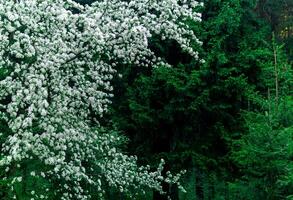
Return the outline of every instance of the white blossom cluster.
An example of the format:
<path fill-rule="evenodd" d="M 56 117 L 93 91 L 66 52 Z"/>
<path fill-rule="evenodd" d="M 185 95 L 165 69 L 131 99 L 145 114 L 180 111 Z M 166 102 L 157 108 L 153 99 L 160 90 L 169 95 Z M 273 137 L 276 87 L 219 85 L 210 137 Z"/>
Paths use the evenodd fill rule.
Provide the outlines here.
<path fill-rule="evenodd" d="M 161 177 L 162 165 L 154 173 L 147 167 L 137 167 L 136 158 L 119 153 L 113 146 L 118 138 L 114 138 L 109 134 L 102 134 L 94 128 L 100 125 L 94 116 L 103 116 L 111 102 L 112 92 L 111 80 L 119 63 L 130 63 L 136 65 L 153 65 L 163 62 L 149 49 L 148 40 L 154 34 L 161 35 L 162 39 L 175 39 L 184 51 L 197 58 L 197 52 L 189 45 L 193 42 L 200 43 L 194 34 L 184 22 L 185 18 L 200 21 L 200 14 L 193 11 L 198 4 L 196 1 L 160 0 L 104 0 L 98 1 L 89 6 L 83 6 L 71 0 L 0 0 L 0 70 L 7 75 L 0 80 L 0 115 L 11 131 L 1 148 L 1 155 L 0 166 L 5 166 L 8 175 L 13 165 L 20 167 L 23 160 L 37 160 L 47 167 L 36 172 L 32 171 L 30 175 L 34 177 L 43 177 L 50 181 L 63 180 L 54 193 L 61 199 L 91 199 L 90 194 L 84 188 L 84 182 L 97 188 L 97 193 L 103 194 L 103 183 L 117 188 L 122 192 L 128 192 L 131 188 L 138 189 L 147 187 L 162 191 L 161 182 L 177 182 L 180 176 Z M 31 191 L 32 199 L 47 199 L 46 193 L 50 188 L 45 188 L 42 194 Z M 10 180 L 12 191 L 14 182 L 22 182 L 24 177 L 18 176 Z M 96 166 L 87 170 L 85 163 L 90 163 Z M 98 175 L 93 175 L 95 169 L 99 169 Z"/>

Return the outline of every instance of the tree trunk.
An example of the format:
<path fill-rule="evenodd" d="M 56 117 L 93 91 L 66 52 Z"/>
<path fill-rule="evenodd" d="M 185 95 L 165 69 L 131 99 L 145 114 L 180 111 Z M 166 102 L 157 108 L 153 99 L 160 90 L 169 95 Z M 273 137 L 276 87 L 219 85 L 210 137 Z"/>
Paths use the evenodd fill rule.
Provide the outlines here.
<path fill-rule="evenodd" d="M 275 82 L 275 110 L 278 111 L 279 91 L 278 71 L 277 60 L 277 46 L 276 48 L 275 37 L 273 33 L 274 44 L 273 45 L 274 62 L 274 66 Z"/>

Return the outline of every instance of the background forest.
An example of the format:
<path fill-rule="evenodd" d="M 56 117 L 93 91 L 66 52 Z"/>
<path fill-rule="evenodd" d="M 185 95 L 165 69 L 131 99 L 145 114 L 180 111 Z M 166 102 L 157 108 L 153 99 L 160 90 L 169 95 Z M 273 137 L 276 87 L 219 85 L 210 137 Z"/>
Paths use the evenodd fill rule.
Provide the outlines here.
<path fill-rule="evenodd" d="M 174 42 L 153 38 L 152 48 L 174 68 L 153 68 L 138 69 L 127 65 L 121 72 L 123 79 L 115 79 L 115 98 L 111 118 L 115 127 L 129 138 L 125 151 L 139 155 L 141 163 L 157 163 L 162 156 L 167 162 L 167 167 L 174 171 L 184 168 L 188 171 L 182 183 L 188 193 L 178 193 L 176 187 L 165 186 L 173 199 L 188 200 L 237 200 L 265 200 L 293 199 L 293 101 L 292 96 L 293 26 L 293 0 L 206 0 L 202 12 L 202 22 L 193 26 L 203 44 L 199 49 L 201 58 L 205 60 L 204 64 L 194 61 L 180 51 Z M 158 200 L 167 198 L 156 194 L 142 198 Z"/>
<path fill-rule="evenodd" d="M 203 0 L 204 6 L 198 9 L 202 14 L 202 22 L 187 21 L 203 44 L 193 43 L 203 61 L 196 60 L 183 52 L 175 41 L 163 39 L 153 36 L 149 45 L 154 52 L 173 67 L 137 67 L 126 64 L 116 69 L 119 74 L 112 80 L 114 91 L 113 102 L 109 113 L 98 120 L 106 130 L 110 130 L 123 136 L 119 143 L 119 148 L 128 155 L 138 155 L 138 164 L 149 165 L 155 169 L 162 157 L 166 162 L 163 173 L 170 171 L 175 173 L 185 169 L 181 182 L 186 192 L 179 191 L 177 186 L 165 183 L 163 188 L 173 200 L 293 200 L 293 67 L 293 0 Z M 115 200 L 134 199 L 110 187 L 105 194 L 106 199 Z M 150 190 L 136 198 L 143 200 L 168 200 L 167 196 Z M 5 194 L 6 188 L 5 183 L 0 181 L 0 197 Z M 94 2 L 89 0 L 75 0 L 83 5 Z M 7 128 L 1 123 L 0 131 Z"/>

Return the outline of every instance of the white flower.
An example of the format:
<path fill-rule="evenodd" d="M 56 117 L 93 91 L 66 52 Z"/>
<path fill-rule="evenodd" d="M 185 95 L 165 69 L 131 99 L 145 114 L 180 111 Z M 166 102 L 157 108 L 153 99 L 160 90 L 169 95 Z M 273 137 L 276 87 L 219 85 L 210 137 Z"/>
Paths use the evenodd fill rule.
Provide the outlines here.
<path fill-rule="evenodd" d="M 42 116 L 46 116 L 47 115 L 47 111 L 44 109 L 42 109 L 40 113 Z"/>
<path fill-rule="evenodd" d="M 22 177 L 17 177 L 17 181 L 20 182 L 22 181 Z"/>
<path fill-rule="evenodd" d="M 9 167 L 6 167 L 5 170 L 5 172 L 8 172 L 9 171 Z"/>
<path fill-rule="evenodd" d="M 8 32 L 12 32 L 16 30 L 15 29 L 11 24 L 8 24 L 6 27 L 6 28 Z"/>
<path fill-rule="evenodd" d="M 12 70 L 5 79 L 0 79 L 0 99 L 11 99 L 11 103 L 0 104 L 1 110 L 5 110 L 8 115 L 5 119 L 11 132 L 0 152 L 0 166 L 5 166 L 6 173 L 16 163 L 33 159 L 39 163 L 48 166 L 47 174 L 36 169 L 30 173 L 31 177 L 39 174 L 55 187 L 65 200 L 76 199 L 91 199 L 84 190 L 84 183 L 95 186 L 99 185 L 98 192 L 102 200 L 104 183 L 117 187 L 120 191 L 127 192 L 133 187 L 142 190 L 140 186 L 147 186 L 151 189 L 162 191 L 161 184 L 162 180 L 162 163 L 156 172 L 150 172 L 150 167 L 137 167 L 136 159 L 121 153 L 115 147 L 119 138 L 111 137 L 110 133 L 101 134 L 93 129 L 93 125 L 99 128 L 99 122 L 91 119 L 93 115 L 102 117 L 108 110 L 113 94 L 113 88 L 111 84 L 114 75 L 121 64 L 130 64 L 151 66 L 163 63 L 148 46 L 148 40 L 152 33 L 161 34 L 164 39 L 175 40 L 185 52 L 196 58 L 197 52 L 189 46 L 194 41 L 200 43 L 188 25 L 182 26 L 179 21 L 191 18 L 198 22 L 200 17 L 186 1 L 183 6 L 174 0 L 163 0 L 159 1 L 139 0 L 122 1 L 116 0 L 101 0 L 84 7 L 71 0 L 30 0 L 24 1 L 0 0 L 0 16 L 7 16 L 8 20 L 0 20 L 0 67 L 4 66 Z M 102 169 L 98 176 L 92 176 L 83 166 L 83 162 L 93 161 L 91 168 L 96 169 Z M 56 183 L 58 179 L 62 182 L 69 182 L 71 186 L 60 188 Z M 80 11 L 76 13 L 68 11 L 68 7 L 76 8 Z M 178 182 L 178 176 L 168 177 L 170 181 Z M 42 197 L 35 191 L 31 191 L 35 198 Z"/>
<path fill-rule="evenodd" d="M 45 173 L 43 172 L 41 172 L 41 175 L 44 179 L 45 177 Z"/>

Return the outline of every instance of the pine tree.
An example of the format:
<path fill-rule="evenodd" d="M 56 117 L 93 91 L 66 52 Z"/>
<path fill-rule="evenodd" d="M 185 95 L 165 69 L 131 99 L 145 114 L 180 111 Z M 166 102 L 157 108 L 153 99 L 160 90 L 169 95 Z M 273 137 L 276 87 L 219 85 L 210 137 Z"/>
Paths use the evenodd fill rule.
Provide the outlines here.
<path fill-rule="evenodd" d="M 292 96 L 293 76 L 292 69 L 285 58 L 281 47 L 274 39 L 271 43 L 271 61 L 263 65 L 263 78 L 266 80 L 265 85 L 267 88 L 267 96 L 264 97 L 262 110 L 246 112 L 244 114 L 246 130 L 247 130 L 239 140 L 234 141 L 234 151 L 232 151 L 233 158 L 238 165 L 242 173 L 242 177 L 240 181 L 236 182 L 236 187 L 235 191 L 245 191 L 238 194 L 244 199 L 288 199 L 292 198 L 292 187 L 293 183 L 291 178 L 293 173 L 292 169 L 293 121 L 293 105 Z M 246 197 L 247 193 L 251 194 L 250 198 Z M 253 185 L 252 189 L 248 185 Z"/>

